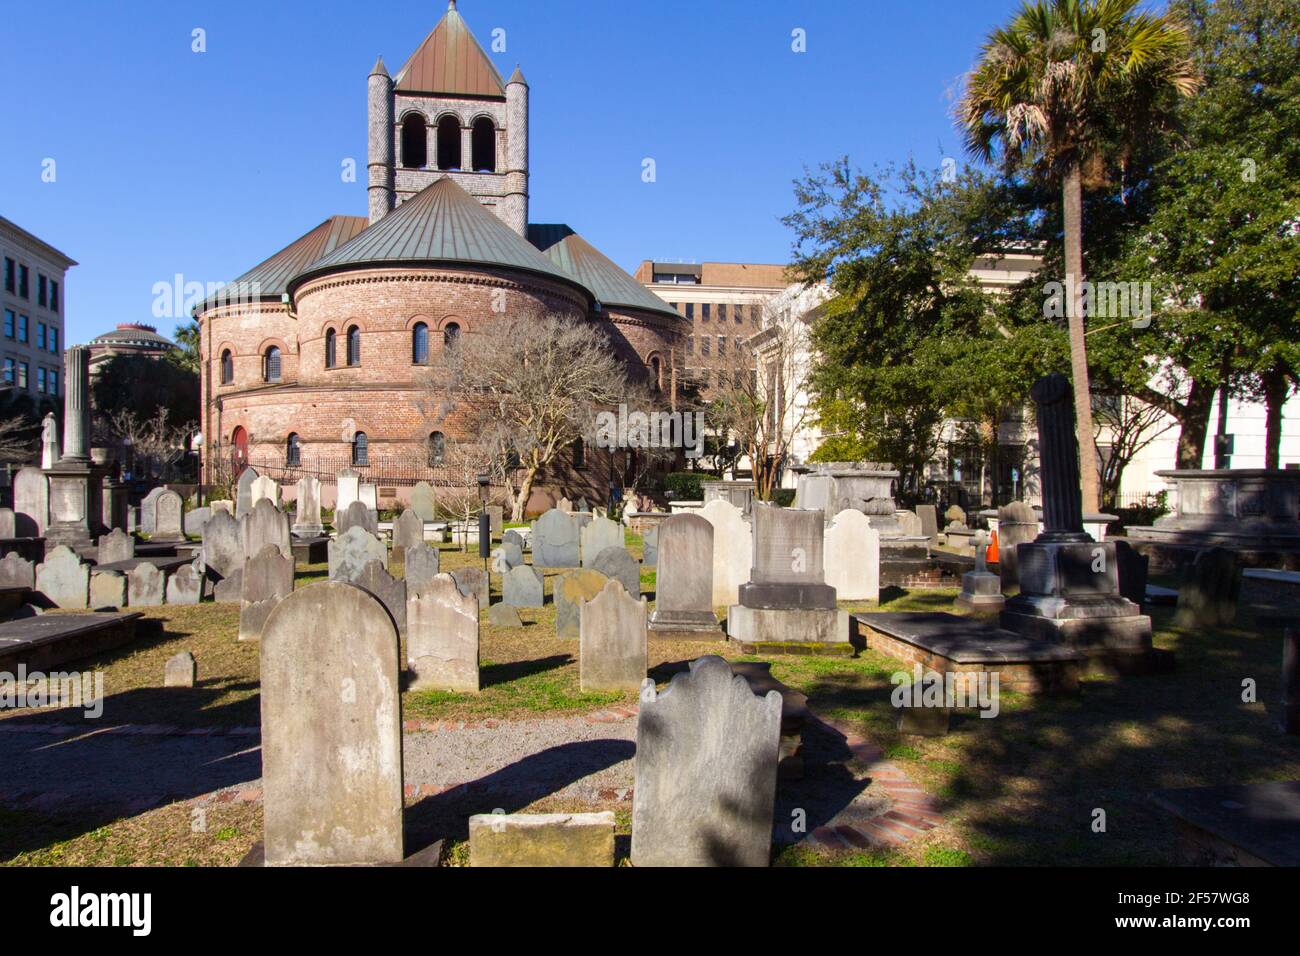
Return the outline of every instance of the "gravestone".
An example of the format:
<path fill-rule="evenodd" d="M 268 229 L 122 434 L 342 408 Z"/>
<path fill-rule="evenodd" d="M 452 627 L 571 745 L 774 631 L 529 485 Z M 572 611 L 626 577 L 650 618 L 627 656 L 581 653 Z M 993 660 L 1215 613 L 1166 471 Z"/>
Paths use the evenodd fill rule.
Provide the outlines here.
<path fill-rule="evenodd" d="M 121 572 L 107 571 L 92 571 L 90 580 L 89 607 L 93 609 L 120 608 L 127 606 L 127 579 Z"/>
<path fill-rule="evenodd" d="M 506 813 L 475 814 L 469 817 L 470 866 L 478 868 L 519 867 L 612 867 L 614 863 L 615 839 L 615 817 L 612 811 L 601 812 L 536 814 L 528 813 Z"/>
<path fill-rule="evenodd" d="M 168 542 L 185 540 L 183 521 L 183 500 L 178 493 L 166 488 L 157 498 L 155 504 L 155 527 L 151 537 L 151 541 Z"/>
<path fill-rule="evenodd" d="M 999 571 L 1003 595 L 1010 594 L 1019 589 L 1019 574 L 1018 545 L 1033 542 L 1039 533 L 1039 518 L 1033 507 L 1022 501 L 1016 501 L 1000 508 L 998 521 Z"/>
<path fill-rule="evenodd" d="M 492 552 L 496 563 L 492 569 L 499 574 L 504 574 L 512 568 L 520 566 L 524 564 L 523 552 L 515 541 L 503 541 L 501 545 Z"/>
<path fill-rule="evenodd" d="M 163 605 L 165 597 L 165 573 L 157 566 L 146 561 L 138 564 L 127 574 L 128 592 L 128 602 L 131 607 L 147 607 Z"/>
<path fill-rule="evenodd" d="M 132 560 L 135 555 L 135 541 L 133 537 L 121 529 L 113 529 L 112 531 L 101 536 L 97 543 L 98 554 L 97 561 L 99 565 Z"/>
<path fill-rule="evenodd" d="M 406 509 L 396 520 L 393 525 L 393 559 L 397 560 L 404 555 L 406 549 L 415 547 L 424 543 L 424 520 L 417 515 L 412 509 Z"/>
<path fill-rule="evenodd" d="M 572 514 L 574 510 L 573 504 L 569 498 L 562 496 L 556 504 L 555 509 L 567 514 Z"/>
<path fill-rule="evenodd" d="M 387 551 L 384 543 L 360 526 L 353 526 L 328 542 L 328 572 L 330 579 L 355 583 L 370 562 L 375 561 L 385 564 L 387 560 Z"/>
<path fill-rule="evenodd" d="M 422 542 L 418 545 L 407 549 L 405 554 L 404 575 L 409 593 L 423 589 L 439 572 L 439 550 Z"/>
<path fill-rule="evenodd" d="M 580 689 L 585 692 L 637 691 L 646 677 L 648 658 L 646 601 L 631 596 L 617 581 L 611 579 L 597 596 L 580 604 Z"/>
<path fill-rule="evenodd" d="M 353 582 L 378 597 L 391 614 L 400 634 L 405 636 L 407 628 L 406 606 L 408 593 L 406 580 L 392 577 L 383 561 L 372 561 L 364 566 L 360 574 Z"/>
<path fill-rule="evenodd" d="M 377 537 L 379 533 L 378 524 L 375 514 L 368 509 L 363 502 L 354 501 L 344 509 L 335 512 L 334 521 L 335 532 L 340 535 L 352 528 L 360 528 Z"/>
<path fill-rule="evenodd" d="M 424 522 L 431 522 L 435 520 L 437 515 L 436 508 L 436 501 L 432 487 L 426 481 L 420 481 L 412 488 L 411 497 L 411 508 Z"/>
<path fill-rule="evenodd" d="M 469 567 L 453 570 L 451 574 L 463 594 L 476 596 L 481 608 L 487 607 L 490 600 L 490 580 L 488 575 L 482 568 Z"/>
<path fill-rule="evenodd" d="M 224 511 L 234 516 L 235 509 L 234 502 L 228 499 L 217 499 L 209 501 L 209 506 L 214 514 L 219 511 Z"/>
<path fill-rule="evenodd" d="M 932 504 L 918 504 L 915 511 L 920 523 L 920 534 L 932 540 L 936 538 L 938 533 L 938 523 L 936 506 Z"/>
<path fill-rule="evenodd" d="M 517 546 L 521 555 L 527 548 L 527 542 L 523 534 L 519 531 L 515 529 L 509 529 L 504 532 L 502 536 L 502 546 L 512 544 Z"/>
<path fill-rule="evenodd" d="M 347 509 L 354 502 L 360 500 L 360 475 L 356 472 L 349 468 L 339 472 L 336 478 L 337 484 L 335 506 L 336 518 L 335 526 L 338 531 L 337 515 Z"/>
<path fill-rule="evenodd" d="M 47 412 L 42 421 L 42 453 L 41 468 L 46 471 L 56 465 L 60 458 L 58 428 L 57 420 L 53 412 Z"/>
<path fill-rule="evenodd" d="M 740 508 L 723 499 L 715 499 L 700 509 L 699 514 L 713 526 L 712 606 L 729 606 L 737 603 L 740 587 L 750 579 L 753 557 L 753 533 Z M 661 562 L 663 549 L 661 536 Z"/>
<path fill-rule="evenodd" d="M 316 537 L 325 533 L 321 513 L 321 482 L 315 477 L 308 476 L 298 480 L 296 487 L 295 521 L 291 530 L 293 535 L 300 537 Z"/>
<path fill-rule="evenodd" d="M 378 509 L 377 504 L 377 485 L 370 483 L 360 483 L 358 491 L 358 498 L 367 508 L 373 514 L 377 514 Z"/>
<path fill-rule="evenodd" d="M 17 524 L 14 511 L 9 508 L 0 508 L 0 540 L 12 539 L 17 537 Z"/>
<path fill-rule="evenodd" d="M 521 618 L 517 609 L 503 603 L 498 603 L 490 606 L 488 610 L 488 623 L 494 627 L 519 628 L 524 626 Z"/>
<path fill-rule="evenodd" d="M 296 591 L 282 601 L 266 621 L 260 646 L 260 677 L 263 807 L 266 865 L 335 865 L 399 863 L 403 857 L 403 784 L 398 635 L 388 612 L 375 597 L 347 583 L 329 580 Z"/>
<path fill-rule="evenodd" d="M 623 548 L 624 536 L 622 526 L 606 518 L 596 516 L 580 531 L 582 567 L 593 567 L 597 558 L 605 549 L 613 547 Z"/>
<path fill-rule="evenodd" d="M 164 687 L 194 687 L 197 679 L 197 667 L 195 659 L 191 652 L 185 651 L 171 657 L 165 662 L 164 677 Z"/>
<path fill-rule="evenodd" d="M 643 682 L 637 724 L 631 856 L 634 866 L 767 866 L 770 858 L 782 705 L 781 693 L 773 689 L 760 699 L 720 656 L 707 655 L 691 662 L 689 672 L 676 674 L 667 689 L 657 693 L 653 679 Z"/>
<path fill-rule="evenodd" d="M 536 568 L 530 565 L 521 565 L 508 571 L 502 578 L 502 587 L 503 603 L 515 607 L 539 608 L 544 606 L 544 582 L 542 573 Z"/>
<path fill-rule="evenodd" d="M 11 552 L 0 559 L 0 587 L 21 588 L 35 588 L 35 566 L 34 562 L 24 559 L 16 552 Z"/>
<path fill-rule="evenodd" d="M 580 567 L 579 538 L 577 525 L 572 517 L 559 509 L 550 509 L 532 524 L 532 540 L 533 562 L 537 567 Z"/>
<path fill-rule="evenodd" d="M 1180 582 L 1175 623 L 1182 628 L 1229 626 L 1233 623 L 1241 590 L 1242 572 L 1240 561 L 1235 553 L 1225 548 L 1216 547 L 1199 552 L 1191 563 L 1184 568 Z"/>
<path fill-rule="evenodd" d="M 58 545 L 46 554 L 45 561 L 37 566 L 35 576 L 35 589 L 58 607 L 82 609 L 87 608 L 89 599 L 90 567 L 82 562 L 76 553 L 66 546 Z"/>
<path fill-rule="evenodd" d="M 880 582 L 880 534 L 864 513 L 855 509 L 847 509 L 838 513 L 825 529 L 824 548 L 825 582 L 835 589 L 838 601 L 878 601 Z"/>
<path fill-rule="evenodd" d="M 952 505 L 945 511 L 944 516 L 946 524 L 944 529 L 965 529 L 967 517 L 965 511 L 957 505 Z"/>
<path fill-rule="evenodd" d="M 236 601 L 240 599 L 240 579 L 245 556 L 238 523 L 231 513 L 219 509 L 203 528 L 201 554 L 207 577 L 213 590 L 215 599 L 220 602 Z"/>
<path fill-rule="evenodd" d="M 489 505 L 485 510 L 489 516 L 490 528 L 490 534 L 495 537 L 499 537 L 503 532 L 504 511 L 502 506 L 496 505 Z"/>
<path fill-rule="evenodd" d="M 139 530 L 143 533 L 151 535 L 156 531 L 156 505 L 158 497 L 166 490 L 163 486 L 152 488 L 141 501 L 140 510 L 140 526 Z"/>
<path fill-rule="evenodd" d="M 252 483 L 250 489 L 250 504 L 254 509 L 260 500 L 269 500 L 272 505 L 278 508 L 280 504 L 280 489 L 278 484 L 271 476 L 264 475 L 256 478 Z"/>
<path fill-rule="evenodd" d="M 1114 540 L 1120 595 L 1138 605 L 1146 601 L 1146 592 L 1149 573 L 1149 556 L 1140 553 L 1127 541 L 1118 538 Z"/>
<path fill-rule="evenodd" d="M 582 602 L 593 599 L 604 587 L 608 580 L 603 574 L 592 569 L 581 569 L 568 572 L 558 577 L 554 583 L 553 600 L 555 608 L 556 638 L 580 639 L 580 610 Z"/>
<path fill-rule="evenodd" d="M 183 529 L 186 537 L 201 536 L 203 526 L 212 515 L 212 507 L 198 507 L 190 510 L 183 515 Z"/>
<path fill-rule="evenodd" d="M 16 523 L 16 537 L 40 537 L 44 535 L 49 522 L 49 483 L 47 475 L 39 469 L 30 466 L 19 469 L 14 478 L 14 507 Z"/>
<path fill-rule="evenodd" d="M 895 514 L 900 532 L 903 537 L 918 537 L 923 535 L 923 522 L 917 513 L 904 509 L 896 512 Z"/>
<path fill-rule="evenodd" d="M 642 562 L 645 567 L 655 567 L 657 564 L 659 529 L 659 525 L 657 523 L 654 527 L 647 531 L 643 538 L 643 557 Z"/>
<path fill-rule="evenodd" d="M 258 472 L 253 467 L 247 466 L 240 474 L 236 487 L 235 510 L 235 517 L 239 518 L 251 510 L 254 504 L 252 494 L 253 483 L 260 477 Z"/>
<path fill-rule="evenodd" d="M 983 531 L 976 532 L 974 544 L 976 555 L 976 565 L 974 570 L 963 574 L 961 591 L 955 600 L 957 606 L 968 610 L 983 611 L 999 610 L 1004 606 L 1000 577 L 987 571 L 987 553 L 988 543 Z"/>
<path fill-rule="evenodd" d="M 650 619 L 649 628 L 659 636 L 683 635 L 696 639 L 721 638 L 713 608 L 713 581 L 715 532 L 713 524 L 698 514 L 676 514 L 659 524 L 659 552 L 656 573 L 656 607 Z M 725 501 L 718 504 L 735 509 Z"/>
<path fill-rule="evenodd" d="M 602 550 L 592 565 L 592 570 L 598 571 L 611 579 L 618 581 L 632 598 L 640 598 L 640 565 L 623 546 L 614 546 Z"/>
<path fill-rule="evenodd" d="M 261 498 L 239 521 L 244 560 L 255 556 L 267 545 L 275 545 L 285 557 L 292 557 L 292 542 L 288 515 L 277 508 L 269 499 Z"/>
<path fill-rule="evenodd" d="M 421 592 L 407 596 L 407 641 L 408 665 L 414 676 L 411 688 L 476 693 L 480 690 L 479 671 L 479 605 L 476 596 L 463 594 L 451 574 L 438 574 Z"/>
<path fill-rule="evenodd" d="M 166 603 L 170 605 L 193 605 L 201 603 L 202 589 L 204 577 L 201 560 L 177 568 L 167 579 L 166 590 Z"/>
<path fill-rule="evenodd" d="M 293 591 L 294 577 L 294 558 L 284 556 L 274 544 L 267 544 L 256 555 L 245 562 L 243 572 L 238 637 L 238 641 L 255 641 L 260 640 L 265 623 L 273 609 Z"/>

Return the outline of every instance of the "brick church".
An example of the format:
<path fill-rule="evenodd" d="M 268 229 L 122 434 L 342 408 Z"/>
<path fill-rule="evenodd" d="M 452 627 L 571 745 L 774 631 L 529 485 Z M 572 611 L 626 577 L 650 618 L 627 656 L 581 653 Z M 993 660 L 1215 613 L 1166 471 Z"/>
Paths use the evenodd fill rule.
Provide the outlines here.
<path fill-rule="evenodd" d="M 196 309 L 201 331 L 204 480 L 215 481 L 226 462 L 252 465 L 289 480 L 299 469 L 322 477 L 350 464 L 381 481 L 393 481 L 384 464 L 413 478 L 412 462 L 435 468 L 446 443 L 473 438 L 457 432 L 455 411 L 440 419 L 430 410 L 427 368 L 457 335 L 475 335 L 500 315 L 551 315 L 600 324 L 632 377 L 667 389 L 687 323 L 674 311 L 566 225 L 529 223 L 529 87 L 518 69 L 504 81 L 452 3 L 441 20 L 395 75 L 379 59 L 368 77 L 368 216 L 332 215 L 229 284 Z"/>

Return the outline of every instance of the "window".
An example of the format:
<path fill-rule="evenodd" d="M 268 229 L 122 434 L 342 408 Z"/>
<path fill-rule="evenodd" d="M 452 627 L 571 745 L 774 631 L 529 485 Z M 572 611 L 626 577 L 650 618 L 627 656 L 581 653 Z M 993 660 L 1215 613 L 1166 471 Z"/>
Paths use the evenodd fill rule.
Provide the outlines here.
<path fill-rule="evenodd" d="M 16 261 L 12 258 L 4 257 L 4 291 L 11 293 L 15 293 L 16 283 Z"/>
<path fill-rule="evenodd" d="M 457 340 L 461 331 L 460 326 L 454 322 L 450 322 L 444 328 L 444 347 L 452 346 Z"/>
<path fill-rule="evenodd" d="M 686 338 L 685 353 L 688 355 L 693 355 L 694 351 L 694 336 L 689 336 Z"/>
<path fill-rule="evenodd" d="M 728 307 L 726 303 L 718 305 L 718 318 L 720 322 L 725 322 L 727 319 L 727 313 Z"/>
<path fill-rule="evenodd" d="M 686 311 L 684 316 L 688 319 L 693 319 L 695 314 L 695 307 L 694 303 L 689 303 L 689 302 L 685 304 Z"/>
<path fill-rule="evenodd" d="M 415 325 L 412 332 L 412 363 L 418 365 L 427 363 L 429 358 L 429 351 L 428 328 L 427 324 L 420 322 Z"/>
<path fill-rule="evenodd" d="M 25 362 L 18 363 L 18 372 L 17 385 L 21 388 L 28 388 L 29 364 Z"/>
<path fill-rule="evenodd" d="M 427 164 L 427 126 L 424 116 L 420 114 L 410 114 L 401 123 L 401 165 L 407 168 L 423 169 Z"/>
<path fill-rule="evenodd" d="M 43 350 L 47 350 L 47 326 L 43 323 L 38 323 L 37 328 L 37 348 Z"/>
<path fill-rule="evenodd" d="M 20 265 L 18 275 L 18 295 L 25 299 L 29 299 L 29 271 L 27 265 Z"/>
<path fill-rule="evenodd" d="M 711 303 L 705 303 L 701 305 L 702 319 L 704 321 L 709 321 L 711 317 Z"/>
<path fill-rule="evenodd" d="M 427 463 L 431 467 L 441 466 L 444 462 L 445 458 L 445 435 L 439 431 L 435 431 L 429 434 Z"/>
<path fill-rule="evenodd" d="M 228 384 L 232 383 L 234 378 L 233 357 L 230 350 L 224 350 L 221 356 L 220 367 L 221 384 Z"/>
<path fill-rule="evenodd" d="M 726 354 L 726 344 L 727 340 L 725 336 L 718 335 L 717 340 L 717 352 L 720 356 Z"/>
<path fill-rule="evenodd" d="M 59 350 L 59 329 L 52 327 L 49 330 L 49 350 L 53 353 L 57 353 Z"/>
<path fill-rule="evenodd" d="M 658 390 L 661 386 L 661 364 L 659 356 L 652 356 L 649 364 L 651 383 L 652 387 Z"/>
<path fill-rule="evenodd" d="M 368 465 L 368 440 L 365 432 L 357 432 L 354 437 L 352 445 L 352 465 Z"/>
<path fill-rule="evenodd" d="M 264 357 L 264 382 L 279 382 L 281 378 L 281 350 L 275 346 L 271 346 L 266 351 Z"/>
<path fill-rule="evenodd" d="M 437 123 L 437 152 L 438 168 L 445 170 L 460 170 L 462 165 L 461 154 L 461 128 L 458 119 L 451 115 L 445 115 Z"/>
<path fill-rule="evenodd" d="M 325 368 L 334 368 L 337 364 L 337 357 L 336 330 L 330 329 L 325 332 Z"/>
<path fill-rule="evenodd" d="M 17 340 L 26 344 L 29 340 L 29 316 L 19 314 L 18 319 Z"/>
<path fill-rule="evenodd" d="M 44 308 L 47 304 L 48 298 L 48 289 L 46 276 L 38 273 L 37 294 L 38 305 Z"/>
<path fill-rule="evenodd" d="M 361 344 L 360 339 L 360 329 L 356 326 L 352 326 L 347 331 L 347 365 L 356 367 L 360 365 Z"/>
<path fill-rule="evenodd" d="M 288 437 L 286 447 L 286 465 L 289 467 L 301 467 L 301 447 L 299 435 L 296 433 L 291 433 Z"/>
<path fill-rule="evenodd" d="M 711 352 L 711 341 L 709 336 L 700 336 L 700 354 L 703 356 L 708 356 Z"/>
<path fill-rule="evenodd" d="M 15 313 L 7 308 L 4 312 L 4 334 L 6 338 L 13 339 L 15 335 L 16 319 Z"/>
<path fill-rule="evenodd" d="M 582 439 L 578 438 L 573 442 L 572 449 L 573 467 L 576 469 L 581 469 L 585 467 L 585 446 Z"/>
<path fill-rule="evenodd" d="M 46 390 L 46 371 L 43 367 L 38 367 L 37 372 L 37 392 L 43 394 Z"/>
<path fill-rule="evenodd" d="M 475 171 L 488 172 L 496 172 L 496 132 L 495 127 L 491 119 L 487 117 L 481 117 L 473 123 L 471 140 L 472 150 L 472 166 Z"/>
<path fill-rule="evenodd" d="M 56 370 L 50 370 L 48 374 L 48 390 L 49 394 L 57 396 L 59 393 L 59 372 Z"/>
<path fill-rule="evenodd" d="M 50 279 L 50 309 L 56 312 L 59 310 L 59 281 Z"/>
<path fill-rule="evenodd" d="M 744 320 L 747 307 L 742 305 L 736 305 L 734 311 L 734 320 L 736 324 L 741 324 Z"/>
<path fill-rule="evenodd" d="M 10 358 L 5 358 L 3 371 L 4 377 L 4 382 L 11 385 L 15 382 L 16 374 L 16 364 L 14 359 Z"/>

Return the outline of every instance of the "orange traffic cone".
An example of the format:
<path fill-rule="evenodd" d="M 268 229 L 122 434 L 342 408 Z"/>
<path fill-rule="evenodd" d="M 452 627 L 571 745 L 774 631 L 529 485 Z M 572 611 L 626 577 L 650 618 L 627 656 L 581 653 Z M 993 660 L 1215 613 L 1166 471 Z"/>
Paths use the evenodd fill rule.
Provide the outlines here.
<path fill-rule="evenodd" d="M 998 535 L 996 530 L 991 532 L 989 544 L 986 553 L 986 563 L 999 563 Z"/>

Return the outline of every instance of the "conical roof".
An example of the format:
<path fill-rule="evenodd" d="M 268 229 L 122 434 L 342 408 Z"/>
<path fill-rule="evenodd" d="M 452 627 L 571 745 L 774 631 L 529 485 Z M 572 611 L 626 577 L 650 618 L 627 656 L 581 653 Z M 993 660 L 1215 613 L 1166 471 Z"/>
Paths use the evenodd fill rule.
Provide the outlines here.
<path fill-rule="evenodd" d="M 444 16 L 394 77 L 396 91 L 412 93 L 505 97 L 504 84 L 498 72 L 469 29 L 452 2 Z"/>
<path fill-rule="evenodd" d="M 416 194 L 348 243 L 310 264 L 289 282 L 290 293 L 308 278 L 342 270 L 389 265 L 422 265 L 444 263 L 494 266 L 522 270 L 559 280 L 587 291 L 583 284 L 552 262 L 485 208 L 450 177 L 443 177 Z"/>
<path fill-rule="evenodd" d="M 369 220 L 365 217 L 349 216 L 333 216 L 216 292 L 202 304 L 200 311 L 233 301 L 266 300 L 279 300 L 287 290 L 289 280 L 306 266 L 344 244 L 366 229 Z"/>
<path fill-rule="evenodd" d="M 623 306 L 670 316 L 685 322 L 681 315 L 635 280 L 616 264 L 568 226 L 561 224 L 530 224 L 528 228 L 528 240 L 557 266 L 578 281 L 589 290 L 597 301 L 607 306 Z"/>

